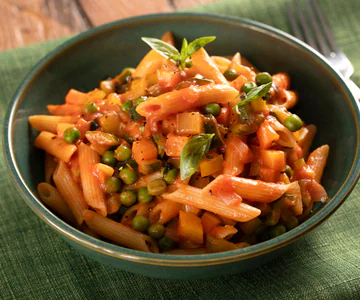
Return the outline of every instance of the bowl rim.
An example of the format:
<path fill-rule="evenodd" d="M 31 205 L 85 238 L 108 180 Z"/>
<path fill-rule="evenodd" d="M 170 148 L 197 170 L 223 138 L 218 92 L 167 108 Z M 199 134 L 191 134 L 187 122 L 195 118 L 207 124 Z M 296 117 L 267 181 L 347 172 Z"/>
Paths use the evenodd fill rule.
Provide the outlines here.
<path fill-rule="evenodd" d="M 355 186 L 360 174 L 355 170 L 360 169 L 360 153 L 359 148 L 360 132 L 359 123 L 360 117 L 359 104 L 345 82 L 341 74 L 336 71 L 323 56 L 301 41 L 282 31 L 266 24 L 243 18 L 214 14 L 204 13 L 174 12 L 176 13 L 154 14 L 129 18 L 116 21 L 89 30 L 73 37 L 54 49 L 37 63 L 26 76 L 15 92 L 9 105 L 4 120 L 4 140 L 3 147 L 6 164 L 14 183 L 24 200 L 37 215 L 53 229 L 72 242 L 95 252 L 119 259 L 143 264 L 160 266 L 183 267 L 208 266 L 239 261 L 259 256 L 284 247 L 294 242 L 306 233 L 315 228 L 334 212 L 344 202 Z M 344 182 L 332 199 L 326 205 L 307 220 L 292 230 L 278 237 L 246 248 L 217 253 L 196 255 L 180 255 L 158 254 L 139 251 L 108 243 L 94 238 L 85 234 L 64 222 L 41 203 L 27 185 L 20 172 L 17 165 L 12 141 L 15 113 L 22 102 L 27 90 L 36 77 L 40 75 L 43 69 L 64 52 L 69 50 L 85 40 L 90 39 L 109 30 L 129 24 L 148 22 L 163 21 L 169 19 L 201 18 L 207 21 L 234 24 L 269 34 L 310 54 L 317 63 L 323 67 L 334 77 L 341 88 L 352 111 L 356 126 L 356 152 L 354 161 Z"/>

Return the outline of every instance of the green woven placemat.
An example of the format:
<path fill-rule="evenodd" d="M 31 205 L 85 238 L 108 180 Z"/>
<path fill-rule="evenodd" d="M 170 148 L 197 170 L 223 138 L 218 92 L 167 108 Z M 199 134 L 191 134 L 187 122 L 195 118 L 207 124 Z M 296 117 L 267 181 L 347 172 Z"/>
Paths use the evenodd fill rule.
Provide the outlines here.
<path fill-rule="evenodd" d="M 69 246 L 31 211 L 20 197 L 6 171 L 2 154 L 0 156 L 0 205 L 0 299 L 192 299 L 351 299 L 360 299 L 360 185 L 358 185 L 349 198 L 335 214 L 319 228 L 304 238 L 297 248 L 291 253 L 255 270 L 242 274 L 211 279 L 191 281 L 171 281 L 147 278 L 107 267 L 84 257 Z M 360 22 L 358 18 L 360 11 L 360 0 L 339 1 L 319 0 L 340 46 L 352 61 L 357 71 L 353 77 L 356 83 L 360 85 Z M 65 40 L 64 39 L 0 53 L 0 129 L 2 133 L 4 115 L 13 92 L 30 68 L 42 57 Z M 251 18 L 288 31 L 286 15 L 285 0 L 232 0 L 196 8 L 194 11 L 218 13 Z"/>

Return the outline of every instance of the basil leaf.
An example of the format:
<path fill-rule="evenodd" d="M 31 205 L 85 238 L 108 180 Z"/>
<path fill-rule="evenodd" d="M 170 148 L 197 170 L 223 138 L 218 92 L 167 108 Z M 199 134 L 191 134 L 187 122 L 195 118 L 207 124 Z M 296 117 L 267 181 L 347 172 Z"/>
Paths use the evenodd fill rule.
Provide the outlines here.
<path fill-rule="evenodd" d="M 189 44 L 186 50 L 186 54 L 187 56 L 191 56 L 193 54 L 201 48 L 207 44 L 211 42 L 217 38 L 214 36 L 209 36 L 207 37 L 203 37 L 196 39 L 190 43 Z"/>
<path fill-rule="evenodd" d="M 198 170 L 200 161 L 206 154 L 210 148 L 211 142 L 215 134 L 201 134 L 193 136 L 191 140 L 186 143 L 181 153 L 180 165 L 180 169 L 181 179 L 183 180 L 194 174 Z"/>
<path fill-rule="evenodd" d="M 188 46 L 188 40 L 187 42 L 186 38 L 184 38 L 183 41 L 180 53 L 182 54 L 180 55 L 184 55 L 186 54 L 186 50 Z"/>
<path fill-rule="evenodd" d="M 269 83 L 259 86 L 251 90 L 247 93 L 245 98 L 238 103 L 234 108 L 239 114 L 238 108 L 243 106 L 250 102 L 251 101 L 264 96 L 270 89 L 272 85 L 272 82 L 269 82 Z"/>
<path fill-rule="evenodd" d="M 177 60 L 180 58 L 180 54 L 178 50 L 176 48 L 169 44 L 158 39 L 154 38 L 152 38 L 142 37 L 141 39 L 146 43 L 153 49 L 159 53 L 167 58 Z"/>

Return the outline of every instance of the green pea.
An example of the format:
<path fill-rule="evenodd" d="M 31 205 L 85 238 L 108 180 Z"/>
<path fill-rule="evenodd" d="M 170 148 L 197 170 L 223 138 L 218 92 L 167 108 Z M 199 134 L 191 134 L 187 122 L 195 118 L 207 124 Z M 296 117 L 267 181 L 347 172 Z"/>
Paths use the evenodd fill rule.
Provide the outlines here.
<path fill-rule="evenodd" d="M 247 93 L 251 91 L 252 89 L 256 87 L 256 84 L 253 82 L 248 81 L 250 82 L 245 82 L 242 86 L 241 88 L 241 92 L 243 92 Z"/>
<path fill-rule="evenodd" d="M 125 101 L 121 106 L 121 110 L 125 112 L 129 112 L 130 110 L 133 106 L 132 100 L 127 100 L 129 101 Z"/>
<path fill-rule="evenodd" d="M 90 102 L 84 105 L 84 113 L 88 114 L 92 114 L 96 112 L 97 112 L 98 108 L 96 104 L 92 102 Z"/>
<path fill-rule="evenodd" d="M 179 171 L 179 170 L 175 168 L 170 170 L 164 175 L 164 181 L 168 184 L 172 184 L 175 179 L 177 178 Z"/>
<path fill-rule="evenodd" d="M 272 82 L 272 78 L 270 74 L 266 72 L 262 72 L 257 74 L 255 80 L 257 85 L 261 85 L 266 84 L 270 82 Z"/>
<path fill-rule="evenodd" d="M 288 165 L 286 165 L 285 170 L 286 175 L 290 178 L 292 177 L 293 173 L 293 172 L 292 168 Z"/>
<path fill-rule="evenodd" d="M 138 201 L 141 203 L 150 203 L 152 201 L 153 197 L 154 196 L 150 195 L 147 188 L 140 188 L 138 191 Z"/>
<path fill-rule="evenodd" d="M 294 132 L 299 130 L 302 128 L 303 124 L 302 120 L 296 114 L 292 114 L 284 120 L 284 126 L 290 130 L 292 132 Z"/>
<path fill-rule="evenodd" d="M 128 160 L 131 156 L 131 149 L 128 147 L 124 145 L 120 145 L 115 151 L 115 158 L 120 161 L 124 161 Z"/>
<path fill-rule="evenodd" d="M 137 195 L 136 197 L 136 192 L 131 190 L 126 190 L 122 192 L 121 191 L 120 197 L 121 203 L 126 206 L 130 206 L 134 204 L 136 201 Z"/>
<path fill-rule="evenodd" d="M 122 184 L 120 179 L 115 177 L 110 177 L 106 182 L 105 188 L 107 193 L 109 194 L 114 193 L 116 193 L 120 191 L 121 187 Z"/>
<path fill-rule="evenodd" d="M 144 96 L 142 96 L 137 98 L 133 101 L 134 106 L 136 106 L 143 102 L 148 98 Z"/>
<path fill-rule="evenodd" d="M 96 119 L 94 120 L 90 123 L 90 131 L 92 131 L 96 130 L 99 126 L 97 122 L 96 123 Z"/>
<path fill-rule="evenodd" d="M 215 117 L 219 116 L 221 111 L 221 106 L 219 104 L 215 103 L 210 103 L 206 105 L 203 110 L 204 110 L 204 114 L 210 114 L 214 116 Z"/>
<path fill-rule="evenodd" d="M 286 232 L 286 227 L 283 225 L 278 225 L 274 227 L 269 230 L 269 236 L 272 238 L 274 238 L 283 234 Z"/>
<path fill-rule="evenodd" d="M 119 176 L 125 184 L 130 185 L 136 182 L 137 180 L 137 176 L 135 172 L 131 169 L 127 167 L 125 167 L 120 171 Z"/>
<path fill-rule="evenodd" d="M 163 251 L 168 251 L 174 248 L 175 246 L 175 244 L 173 240 L 167 237 L 163 237 L 159 240 L 158 245 L 159 243 L 159 248 Z"/>
<path fill-rule="evenodd" d="M 132 228 L 137 231 L 142 232 L 146 232 L 150 225 L 150 222 L 148 218 L 144 216 L 135 216 L 133 220 L 132 221 Z"/>
<path fill-rule="evenodd" d="M 153 224 L 148 228 L 148 235 L 153 238 L 155 239 L 159 239 L 162 238 L 165 232 L 165 228 L 163 224 L 157 223 Z"/>
<path fill-rule="evenodd" d="M 239 75 L 236 70 L 232 69 L 227 69 L 229 70 L 226 70 L 223 74 L 228 81 L 232 81 L 236 79 Z"/>
<path fill-rule="evenodd" d="M 166 191 L 167 186 L 166 182 L 162 179 L 155 179 L 148 184 L 147 188 L 150 195 L 158 196 L 162 194 Z"/>
<path fill-rule="evenodd" d="M 65 130 L 63 134 L 64 140 L 68 143 L 75 143 L 79 138 L 80 140 L 80 131 L 76 128 L 74 127 L 70 127 L 66 129 Z"/>
<path fill-rule="evenodd" d="M 105 151 L 103 155 L 101 157 L 101 162 L 107 165 L 111 166 L 115 165 L 116 161 L 115 157 L 114 156 L 114 151 L 108 150 L 109 151 Z"/>

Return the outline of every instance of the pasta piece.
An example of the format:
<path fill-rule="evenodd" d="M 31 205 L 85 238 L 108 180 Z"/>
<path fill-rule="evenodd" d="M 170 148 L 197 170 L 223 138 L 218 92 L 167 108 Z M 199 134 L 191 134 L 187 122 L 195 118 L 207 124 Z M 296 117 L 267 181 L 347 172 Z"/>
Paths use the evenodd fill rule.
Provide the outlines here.
<path fill-rule="evenodd" d="M 225 226 L 220 225 L 216 225 L 210 230 L 210 234 L 216 238 L 228 240 L 235 234 L 239 231 L 233 226 L 231 225 L 223 225 Z"/>
<path fill-rule="evenodd" d="M 261 123 L 261 124 L 259 128 L 256 133 L 259 141 L 260 147 L 262 149 L 267 149 L 271 147 L 273 142 L 275 142 L 279 140 L 280 136 L 270 125 L 266 120 Z"/>
<path fill-rule="evenodd" d="M 119 138 L 114 135 L 107 133 L 106 133 L 99 131 L 87 131 L 85 135 L 86 139 L 92 144 L 97 144 L 109 147 L 116 146 L 117 146 L 121 143 L 120 142 Z"/>
<path fill-rule="evenodd" d="M 301 192 L 299 183 L 296 181 L 290 184 L 290 187 L 286 193 L 292 196 L 292 200 L 294 204 L 294 205 L 290 207 L 290 210 L 295 214 L 293 215 L 298 216 L 302 214 L 303 212 L 303 204 Z"/>
<path fill-rule="evenodd" d="M 83 112 L 83 108 L 84 106 L 82 104 L 78 105 L 68 104 L 64 104 L 62 105 L 47 105 L 47 108 L 50 114 L 57 116 L 75 116 L 80 117 Z"/>
<path fill-rule="evenodd" d="M 99 163 L 97 163 L 93 166 L 92 170 L 93 172 L 97 177 L 101 184 L 105 184 L 108 179 L 113 175 L 114 171 L 115 170 L 111 167 L 105 164 Z"/>
<path fill-rule="evenodd" d="M 64 134 L 64 131 L 68 128 L 74 128 L 75 126 L 74 124 L 68 123 L 62 123 L 62 122 L 57 124 L 57 128 L 56 132 L 58 137 L 63 138 Z"/>
<path fill-rule="evenodd" d="M 327 145 L 323 145 L 315 150 L 310 154 L 308 158 L 307 163 L 314 172 L 315 174 L 315 180 L 320 183 L 327 160 L 329 153 L 329 146 Z"/>
<path fill-rule="evenodd" d="M 121 202 L 119 194 L 113 194 L 112 196 L 107 199 L 107 211 L 109 215 L 116 213 L 119 209 L 121 205 Z"/>
<path fill-rule="evenodd" d="M 61 216 L 62 217 L 73 226 L 77 224 L 77 223 L 69 208 L 67 204 L 61 196 L 56 188 L 49 184 L 45 182 L 41 183 L 37 186 L 37 190 L 39 194 L 40 199 L 51 209 Z"/>
<path fill-rule="evenodd" d="M 73 179 L 70 171 L 66 163 L 62 161 L 60 161 L 56 170 L 53 176 L 53 179 L 60 194 L 67 204 L 72 213 L 76 220 L 78 225 L 81 225 L 83 222 L 83 216 L 84 212 L 88 209 L 88 205 L 84 199 L 82 192 L 80 188 Z"/>
<path fill-rule="evenodd" d="M 182 205 L 182 209 L 183 211 L 191 213 L 197 216 L 199 216 L 201 214 L 202 210 L 191 205 Z"/>
<path fill-rule="evenodd" d="M 120 245 L 136 250 L 147 252 L 159 253 L 158 247 L 155 241 L 149 236 L 134 230 L 120 223 L 116 222 L 97 213 L 89 210 L 87 210 L 84 215 L 84 219 L 89 228 L 94 232 Z"/>
<path fill-rule="evenodd" d="M 211 253 L 221 252 L 234 250 L 238 249 L 236 245 L 235 244 L 223 239 L 218 239 L 209 234 L 207 234 L 206 237 L 206 251 L 210 252 Z"/>
<path fill-rule="evenodd" d="M 174 37 L 171 31 L 167 31 L 169 32 L 165 32 L 162 37 L 161 40 L 173 46 L 175 45 Z"/>
<path fill-rule="evenodd" d="M 157 204 L 151 211 L 149 215 L 150 222 L 151 224 L 155 223 L 159 223 L 163 224 L 167 223 L 174 218 L 178 216 L 181 206 L 180 204 L 172 201 L 166 200 Z"/>
<path fill-rule="evenodd" d="M 65 97 L 65 102 L 68 104 L 85 104 L 87 101 L 87 94 L 74 89 L 70 89 L 68 93 Z"/>
<path fill-rule="evenodd" d="M 45 182 L 51 184 L 52 182 L 52 177 L 55 171 L 57 166 L 57 162 L 55 161 L 53 156 L 47 153 L 45 153 Z"/>
<path fill-rule="evenodd" d="M 65 162 L 69 162 L 73 154 L 77 151 L 77 147 L 73 144 L 69 144 L 63 139 L 59 138 L 54 134 L 46 131 L 42 131 L 38 136 L 35 141 L 35 146 L 45 151 L 49 154 L 54 156 L 59 159 Z"/>
<path fill-rule="evenodd" d="M 189 72 L 194 74 L 200 74 L 204 76 L 206 78 L 212 80 L 217 84 L 221 84 L 226 85 L 228 84 L 227 80 L 217 67 L 204 48 L 201 48 L 191 56 L 192 61 L 193 65 L 190 69 Z"/>
<path fill-rule="evenodd" d="M 311 145 L 315 137 L 317 131 L 316 126 L 311 124 L 301 129 L 301 134 L 297 137 L 297 141 L 298 145 L 302 148 L 302 154 L 305 159 L 308 156 Z"/>
<path fill-rule="evenodd" d="M 34 115 L 29 117 L 29 122 L 32 127 L 39 131 L 45 131 L 50 132 L 56 134 L 57 132 L 57 124 L 60 123 L 69 123 L 74 124 L 78 121 L 78 117 L 68 116 L 61 116 L 39 115 Z"/>
<path fill-rule="evenodd" d="M 241 65 L 241 56 L 239 52 L 238 52 L 236 53 L 235 53 L 231 60 L 231 62 L 229 68 L 230 69 L 235 69 L 236 65 Z"/>
<path fill-rule="evenodd" d="M 145 77 L 150 74 L 154 73 L 155 71 L 161 67 L 161 65 L 165 64 L 169 61 L 164 56 L 160 55 L 157 51 L 153 50 L 152 50 L 148 52 L 148 53 L 141 61 L 135 70 L 132 75 L 132 77 L 137 78 L 141 78 Z"/>
<path fill-rule="evenodd" d="M 290 76 L 286 73 L 279 73 L 272 75 L 272 79 L 274 84 L 280 89 L 283 89 L 288 90 L 290 87 Z"/>
<path fill-rule="evenodd" d="M 271 105 L 269 104 L 268 106 L 271 112 L 273 112 L 276 116 L 277 119 L 283 124 L 284 124 L 285 119 L 290 116 L 291 116 L 291 112 L 290 112 L 284 107 L 275 105 Z"/>
<path fill-rule="evenodd" d="M 248 80 L 245 76 L 241 75 L 240 75 L 230 83 L 230 87 L 231 86 L 238 90 L 239 91 L 240 91 L 242 87 Z"/>
<path fill-rule="evenodd" d="M 231 61 L 227 58 L 220 56 L 212 56 L 210 57 L 214 63 L 221 73 L 223 73 L 229 68 Z"/>
<path fill-rule="evenodd" d="M 150 97 L 145 101 L 141 103 L 137 106 L 136 110 L 141 116 L 148 117 L 153 117 L 157 120 L 162 120 L 170 115 L 175 114 L 194 108 L 203 106 L 209 103 L 215 102 L 221 104 L 225 104 L 233 100 L 238 94 L 237 90 L 227 85 L 213 84 L 208 84 L 201 86 L 193 86 L 163 94 L 157 97 Z"/>
<path fill-rule="evenodd" d="M 179 189 L 172 193 L 166 193 L 162 195 L 163 198 L 177 202 L 183 204 L 188 204 L 198 208 L 206 210 L 226 217 L 240 222 L 245 222 L 250 220 L 256 217 L 260 214 L 260 210 L 249 205 L 242 203 L 237 204 L 239 205 L 226 205 L 223 201 L 219 201 L 217 197 L 212 196 L 207 193 L 202 193 L 202 190 L 200 189 L 185 185 L 180 185 Z"/>
<path fill-rule="evenodd" d="M 223 173 L 231 175 L 239 175 L 244 169 L 245 164 L 251 162 L 253 155 L 247 144 L 242 141 L 241 138 L 235 136 L 235 137 L 229 139 L 226 143 L 226 147 L 224 164 Z"/>
<path fill-rule="evenodd" d="M 233 187 L 236 193 L 244 199 L 251 201 L 264 202 L 271 202 L 275 200 L 280 198 L 288 189 L 291 185 L 283 184 L 279 184 L 263 182 L 263 181 L 244 178 L 227 175 L 224 174 L 219 176 L 202 190 L 202 195 L 208 194 L 213 189 L 217 189 L 220 187 Z M 223 215 L 227 217 L 229 216 Z"/>
<path fill-rule="evenodd" d="M 189 240 L 197 244 L 202 244 L 203 242 L 203 228 L 201 223 L 201 219 L 195 215 L 191 213 L 183 212 L 185 211 L 180 211 L 179 214 L 178 231 L 180 236 Z"/>
<path fill-rule="evenodd" d="M 147 88 L 148 84 L 146 78 L 140 78 L 132 77 L 135 79 L 131 81 L 130 89 L 126 92 L 125 93 L 120 95 L 121 101 L 122 103 L 129 100 L 135 99 L 139 97 L 143 96 L 147 94 Z"/>
<path fill-rule="evenodd" d="M 87 145 L 81 142 L 79 146 L 79 163 L 81 178 L 81 183 L 83 190 L 85 199 L 88 205 L 101 214 L 101 215 L 106 216 L 107 214 L 107 210 L 105 197 L 105 193 L 101 187 L 99 182 L 93 172 L 94 165 L 100 163 L 100 158 L 98 153 Z"/>
<path fill-rule="evenodd" d="M 162 178 L 162 175 L 160 171 L 147 175 L 144 176 L 140 176 L 136 182 L 134 184 L 126 186 L 125 189 L 135 190 L 146 187 L 152 181 L 156 179 Z"/>

